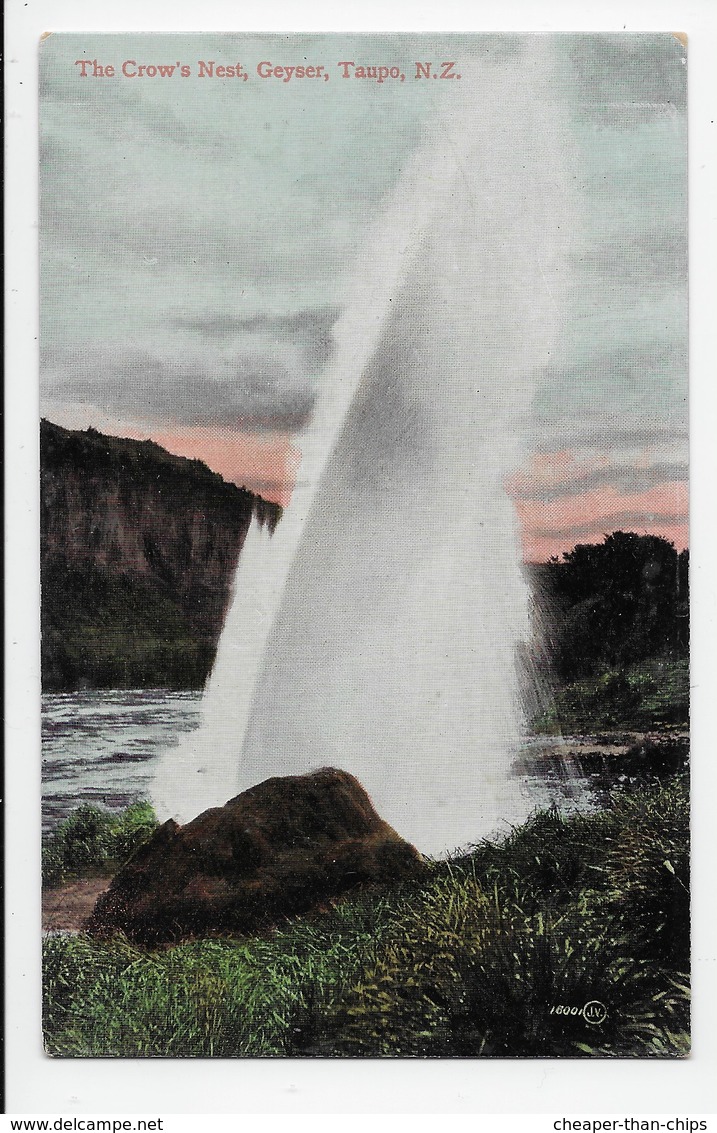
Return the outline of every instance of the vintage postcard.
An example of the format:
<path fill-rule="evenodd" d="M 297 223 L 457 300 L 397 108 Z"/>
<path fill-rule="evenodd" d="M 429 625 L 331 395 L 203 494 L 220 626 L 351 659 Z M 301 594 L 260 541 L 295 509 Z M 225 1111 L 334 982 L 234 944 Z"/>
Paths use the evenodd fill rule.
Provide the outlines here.
<path fill-rule="evenodd" d="M 678 34 L 61 34 L 47 35 L 40 48 L 43 1022 L 45 1053 L 66 1058 L 682 1058 L 690 1052 L 689 714 L 688 691 L 686 39 Z"/>

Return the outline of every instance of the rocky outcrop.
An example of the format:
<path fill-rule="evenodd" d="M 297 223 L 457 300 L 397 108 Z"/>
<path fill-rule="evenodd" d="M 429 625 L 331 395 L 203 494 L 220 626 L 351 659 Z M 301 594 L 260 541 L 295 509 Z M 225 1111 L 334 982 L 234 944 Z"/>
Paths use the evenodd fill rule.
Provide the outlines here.
<path fill-rule="evenodd" d="M 139 944 L 154 945 L 214 934 L 243 934 L 317 907 L 354 887 L 370 883 L 392 883 L 419 874 L 425 868 L 418 852 L 380 818 L 360 783 L 348 773 L 330 768 L 306 775 L 272 778 L 246 791 L 219 808 L 210 809 L 186 825 L 178 826 L 172 819 L 162 825 L 114 878 L 108 891 L 100 897 L 86 928 L 98 937 L 120 932 Z"/>
<path fill-rule="evenodd" d="M 41 430 L 41 530 L 43 642 L 43 687 L 48 690 L 94 687 L 200 687 L 210 669 L 228 601 L 238 555 L 252 516 L 275 525 L 281 509 L 223 480 L 200 462 L 173 456 L 155 444 L 105 436 L 93 430 L 71 431 L 43 420 Z"/>

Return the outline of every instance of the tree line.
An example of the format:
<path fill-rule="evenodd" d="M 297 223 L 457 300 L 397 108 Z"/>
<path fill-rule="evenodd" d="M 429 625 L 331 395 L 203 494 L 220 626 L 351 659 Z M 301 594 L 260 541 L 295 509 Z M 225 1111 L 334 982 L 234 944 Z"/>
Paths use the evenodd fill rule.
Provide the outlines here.
<path fill-rule="evenodd" d="M 573 680 L 609 669 L 621 669 L 655 657 L 677 660 L 687 657 L 689 644 L 689 551 L 678 552 L 665 537 L 617 531 L 605 536 L 601 544 L 580 544 L 539 568 L 538 584 L 548 611 L 550 645 L 556 672 L 563 680 Z"/>

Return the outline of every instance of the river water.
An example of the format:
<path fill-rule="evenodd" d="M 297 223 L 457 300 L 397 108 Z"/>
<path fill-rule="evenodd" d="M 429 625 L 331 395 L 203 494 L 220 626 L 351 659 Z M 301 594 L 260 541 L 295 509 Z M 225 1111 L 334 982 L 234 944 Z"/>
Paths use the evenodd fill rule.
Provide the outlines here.
<path fill-rule="evenodd" d="M 198 726 L 201 691 L 135 690 L 96 690 L 44 695 L 42 699 L 43 833 L 52 830 L 59 821 L 80 805 L 89 803 L 117 811 L 148 796 L 156 762 L 164 752 L 177 744 L 181 736 Z"/>
<path fill-rule="evenodd" d="M 133 690 L 96 690 L 44 695 L 42 703 L 43 833 L 48 833 L 75 808 L 87 803 L 118 811 L 139 800 L 147 798 L 158 760 L 199 724 L 201 691 Z M 514 773 L 536 809 L 556 805 L 561 811 L 593 810 L 604 802 L 604 788 L 593 777 L 583 773 L 578 760 L 560 752 L 566 742 L 558 737 L 530 737 L 515 756 Z"/>

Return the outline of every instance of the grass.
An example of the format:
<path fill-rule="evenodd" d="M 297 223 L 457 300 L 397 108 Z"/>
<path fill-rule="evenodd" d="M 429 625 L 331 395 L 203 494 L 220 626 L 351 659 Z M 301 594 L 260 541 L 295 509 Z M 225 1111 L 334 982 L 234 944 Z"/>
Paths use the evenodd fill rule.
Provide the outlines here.
<path fill-rule="evenodd" d="M 594 815 L 564 818 L 552 811 L 539 813 L 500 842 L 484 842 L 463 857 L 432 864 L 425 879 L 382 892 L 363 890 L 340 901 L 327 913 L 295 919 L 260 937 L 198 941 L 155 952 L 138 949 L 122 938 L 97 943 L 84 936 L 51 936 L 45 940 L 44 1019 L 46 1051 L 63 1056 L 233 1057 L 238 1056 L 651 1057 L 686 1055 L 689 1049 L 688 932 L 689 915 L 687 784 L 677 777 L 665 785 L 617 797 L 612 808 Z M 594 999 L 605 1005 L 606 1017 L 599 1025 L 588 1022 L 581 1009 Z"/>
<path fill-rule="evenodd" d="M 95 943 L 85 936 L 51 936 L 45 940 L 44 1021 L 47 1053 L 64 1055 L 233 1057 L 286 1054 L 296 1040 L 316 988 L 324 992 L 352 971 L 388 916 L 388 904 L 374 896 L 344 905 L 320 921 L 298 921 L 266 938 L 252 938 L 244 941 L 212 940 L 194 942 L 155 952 L 142 951 L 119 937 L 108 943 Z"/>
<path fill-rule="evenodd" d="M 323 1050 L 350 1055 L 480 1056 L 612 1056 L 682 1054 L 688 1050 L 689 1002 L 684 972 L 688 967 L 689 919 L 684 785 L 673 787 L 622 800 L 614 810 L 594 817 L 565 820 L 550 812 L 536 817 L 500 846 L 483 846 L 459 867 L 449 865 L 390 930 L 357 984 L 341 1002 L 329 1001 Z M 607 1018 L 598 1029 L 573 1011 L 596 999 L 607 1006 Z"/>

